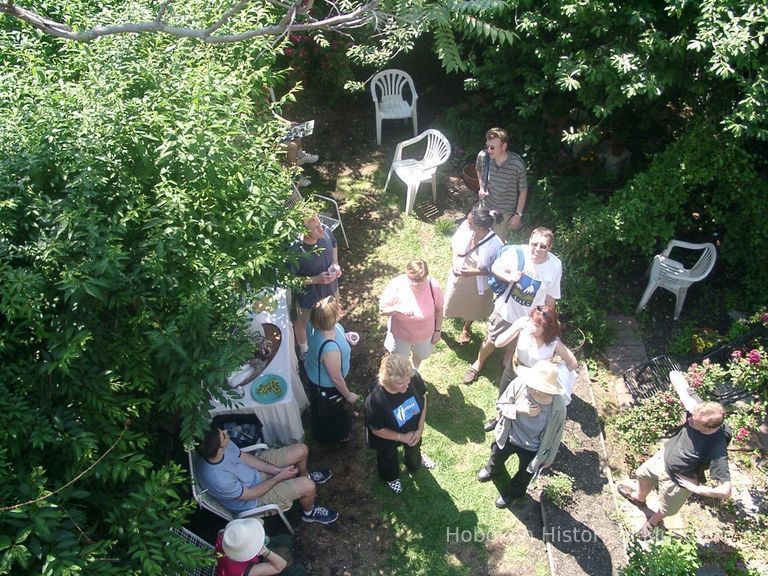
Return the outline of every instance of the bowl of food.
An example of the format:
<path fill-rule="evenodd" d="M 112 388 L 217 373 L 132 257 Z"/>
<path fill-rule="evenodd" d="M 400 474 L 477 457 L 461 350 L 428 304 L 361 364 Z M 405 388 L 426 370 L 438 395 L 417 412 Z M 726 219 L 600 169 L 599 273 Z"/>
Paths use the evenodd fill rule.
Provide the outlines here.
<path fill-rule="evenodd" d="M 273 404 L 282 400 L 286 395 L 288 390 L 288 386 L 284 378 L 278 375 L 272 374 L 263 374 L 255 379 L 251 387 L 251 395 L 254 400 L 261 404 Z"/>

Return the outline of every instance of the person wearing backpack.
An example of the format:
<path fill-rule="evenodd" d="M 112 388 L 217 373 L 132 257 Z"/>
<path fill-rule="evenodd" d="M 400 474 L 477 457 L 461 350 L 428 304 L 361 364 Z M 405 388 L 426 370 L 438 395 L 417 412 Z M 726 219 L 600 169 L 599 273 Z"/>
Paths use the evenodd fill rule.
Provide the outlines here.
<path fill-rule="evenodd" d="M 482 344 L 475 361 L 465 372 L 463 382 L 468 385 L 475 380 L 487 360 L 497 347 L 502 348 L 514 343 L 507 337 L 517 319 L 530 315 L 532 309 L 544 305 L 554 308 L 561 295 L 560 287 L 562 274 L 562 263 L 558 257 L 551 253 L 554 235 L 550 229 L 538 226 L 532 232 L 527 245 L 515 246 L 500 253 L 491 268 L 492 274 L 502 283 L 503 291 L 496 299 L 493 310 L 488 322 L 488 336 Z M 512 358 L 505 356 L 505 365 Z"/>

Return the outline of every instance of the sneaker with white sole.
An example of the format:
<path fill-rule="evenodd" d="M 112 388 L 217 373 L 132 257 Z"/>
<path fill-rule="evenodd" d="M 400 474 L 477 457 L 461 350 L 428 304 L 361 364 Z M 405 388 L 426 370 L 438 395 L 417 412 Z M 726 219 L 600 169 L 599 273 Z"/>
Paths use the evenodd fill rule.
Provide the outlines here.
<path fill-rule="evenodd" d="M 433 469 L 437 466 L 436 465 L 435 461 L 433 460 L 428 456 L 424 454 L 422 454 L 422 464 L 425 469 Z"/>
<path fill-rule="evenodd" d="M 312 511 L 308 513 L 302 511 L 300 514 L 302 521 L 309 523 L 318 523 L 326 525 L 334 523 L 338 519 L 339 515 L 337 512 L 320 506 L 314 506 Z"/>
<path fill-rule="evenodd" d="M 305 187 L 309 186 L 311 184 L 311 180 L 308 177 L 302 176 L 299 181 L 298 186 L 302 188 Z"/>
<path fill-rule="evenodd" d="M 314 154 L 310 154 L 302 150 L 297 156 L 296 164 L 298 165 L 309 164 L 317 162 L 320 156 Z"/>
<path fill-rule="evenodd" d="M 386 483 L 389 488 L 395 493 L 398 494 L 402 493 L 403 489 L 402 483 L 401 482 L 399 478 L 392 481 L 387 481 Z"/>
<path fill-rule="evenodd" d="M 332 471 L 329 469 L 323 469 L 309 472 L 308 476 L 315 484 L 320 485 L 324 484 L 329 481 L 332 476 Z"/>

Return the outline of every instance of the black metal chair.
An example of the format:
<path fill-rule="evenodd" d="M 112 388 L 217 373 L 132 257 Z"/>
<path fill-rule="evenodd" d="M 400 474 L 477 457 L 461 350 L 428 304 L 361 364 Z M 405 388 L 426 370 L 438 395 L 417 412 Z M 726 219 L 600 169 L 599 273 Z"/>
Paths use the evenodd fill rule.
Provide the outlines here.
<path fill-rule="evenodd" d="M 633 398 L 636 402 L 649 398 L 659 392 L 671 390 L 669 372 L 675 370 L 685 372 L 693 364 L 708 359 L 712 362 L 724 365 L 730 361 L 733 352 L 753 345 L 757 342 L 764 343 L 768 340 L 768 329 L 761 323 L 755 325 L 745 334 L 727 343 L 719 344 L 697 356 L 687 356 L 666 354 L 655 357 L 643 363 L 628 369 L 623 375 L 624 382 Z M 725 381 L 718 384 L 713 392 L 712 399 L 724 404 L 729 404 L 749 396 L 751 392 L 742 387 L 734 386 L 731 382 Z"/>

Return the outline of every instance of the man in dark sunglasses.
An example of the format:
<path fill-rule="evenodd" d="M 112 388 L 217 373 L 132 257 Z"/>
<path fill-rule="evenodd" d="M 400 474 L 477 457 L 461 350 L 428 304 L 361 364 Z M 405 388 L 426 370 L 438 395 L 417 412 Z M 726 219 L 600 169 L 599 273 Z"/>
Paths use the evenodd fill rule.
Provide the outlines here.
<path fill-rule="evenodd" d="M 554 235 L 549 228 L 539 227 L 533 230 L 527 245 L 518 246 L 505 250 L 496 258 L 491 267 L 492 274 L 508 285 L 505 291 L 496 299 L 493 311 L 488 321 L 488 336 L 481 346 L 476 360 L 465 372 L 463 382 L 468 384 L 475 380 L 486 361 L 497 347 L 505 347 L 514 339 L 509 337 L 516 320 L 528 316 L 533 308 L 544 305 L 554 308 L 561 295 L 560 285 L 562 274 L 562 264 L 559 258 L 551 252 Z M 524 261 L 518 262 L 518 254 L 522 254 Z M 511 359 L 511 354 L 505 358 L 505 362 Z"/>
<path fill-rule="evenodd" d="M 617 489 L 620 495 L 636 506 L 645 509 L 647 496 L 655 487 L 658 492 L 659 508 L 645 523 L 636 534 L 639 539 L 648 539 L 665 517 L 676 514 L 691 494 L 724 499 L 730 497 L 732 487 L 727 456 L 727 448 L 731 438 L 731 429 L 724 423 L 725 409 L 721 404 L 714 402 L 703 402 L 696 396 L 691 395 L 683 372 L 672 371 L 669 376 L 674 388 L 678 390 L 686 409 L 690 411 L 685 423 L 678 433 L 671 437 L 658 452 L 636 470 L 637 489 L 625 484 L 619 484 Z M 704 472 L 708 467 L 710 479 L 717 482 L 717 486 L 708 486 L 704 481 Z"/>
<path fill-rule="evenodd" d="M 506 130 L 499 128 L 491 128 L 486 134 L 486 148 L 478 153 L 476 167 L 480 184 L 479 197 L 480 204 L 485 208 L 495 212 L 497 218 L 492 230 L 505 243 L 509 229 L 518 230 L 522 224 L 522 218 L 526 203 L 528 190 L 527 181 L 527 171 L 524 161 L 515 153 L 508 151 L 509 136 Z"/>

